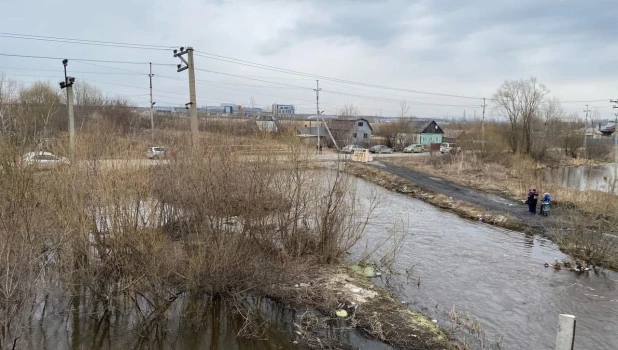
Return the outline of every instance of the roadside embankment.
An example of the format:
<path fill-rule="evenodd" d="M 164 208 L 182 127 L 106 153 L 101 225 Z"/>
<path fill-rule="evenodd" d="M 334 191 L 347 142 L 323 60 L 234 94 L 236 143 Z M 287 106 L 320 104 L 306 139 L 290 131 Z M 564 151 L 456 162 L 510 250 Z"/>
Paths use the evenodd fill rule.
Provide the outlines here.
<path fill-rule="evenodd" d="M 359 164 L 357 163 L 348 163 L 345 171 L 350 174 L 371 182 L 375 183 L 387 189 L 419 199 L 443 209 L 453 212 L 464 218 L 482 221 L 494 225 L 510 229 L 526 230 L 527 227 L 510 215 L 494 211 L 487 210 L 487 209 L 464 200 L 458 200 L 449 195 L 428 189 L 402 177 L 391 173 L 379 167 Z"/>

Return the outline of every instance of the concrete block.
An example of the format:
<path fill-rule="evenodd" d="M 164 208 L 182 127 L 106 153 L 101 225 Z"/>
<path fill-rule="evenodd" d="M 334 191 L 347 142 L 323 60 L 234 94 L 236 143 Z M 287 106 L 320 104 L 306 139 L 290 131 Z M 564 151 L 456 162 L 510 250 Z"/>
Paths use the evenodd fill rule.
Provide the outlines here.
<path fill-rule="evenodd" d="M 556 350 L 574 350 L 574 343 L 576 323 L 575 316 L 571 315 L 563 314 L 559 314 L 558 330 L 556 340 Z"/>

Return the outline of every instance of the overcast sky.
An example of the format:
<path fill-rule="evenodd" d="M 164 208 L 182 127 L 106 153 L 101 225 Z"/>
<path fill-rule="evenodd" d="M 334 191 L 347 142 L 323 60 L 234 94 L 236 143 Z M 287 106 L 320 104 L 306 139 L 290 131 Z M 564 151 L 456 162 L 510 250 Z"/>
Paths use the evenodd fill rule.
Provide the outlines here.
<path fill-rule="evenodd" d="M 370 1 L 317 0 L 313 1 L 258 1 L 152 0 L 62 1 L 22 0 L 3 1 L 0 32 L 167 46 L 193 46 L 196 51 L 332 78 L 402 89 L 398 90 L 346 84 L 321 78 L 321 109 L 334 114 L 345 104 L 353 104 L 365 115 L 399 115 L 400 101 L 407 100 L 412 114 L 418 116 L 459 116 L 463 114 L 480 117 L 482 97 L 490 98 L 504 80 L 535 77 L 564 102 L 568 112 L 582 112 L 586 103 L 607 118 L 614 114 L 608 99 L 618 98 L 618 23 L 618 6 L 611 0 L 582 1 L 496 0 Z M 200 56 L 195 57 L 196 67 L 214 72 L 197 71 L 197 93 L 199 106 L 228 102 L 249 105 L 252 97 L 258 107 L 283 102 L 294 104 L 300 112 L 315 112 L 315 78 L 280 73 Z M 187 71 L 177 74 L 171 50 L 148 50 L 17 39 L 0 36 L 0 54 L 11 54 L 161 63 L 170 65 L 154 65 L 154 99 L 158 105 L 182 105 L 188 101 Z M 111 96 L 126 97 L 139 106 L 148 106 L 148 65 L 69 61 L 68 70 L 79 80 L 89 82 Z M 0 56 L 0 73 L 25 83 L 41 80 L 57 83 L 63 77 L 61 61 Z M 460 98 L 416 93 L 409 90 L 478 98 Z M 219 73 L 253 78 L 245 79 Z"/>

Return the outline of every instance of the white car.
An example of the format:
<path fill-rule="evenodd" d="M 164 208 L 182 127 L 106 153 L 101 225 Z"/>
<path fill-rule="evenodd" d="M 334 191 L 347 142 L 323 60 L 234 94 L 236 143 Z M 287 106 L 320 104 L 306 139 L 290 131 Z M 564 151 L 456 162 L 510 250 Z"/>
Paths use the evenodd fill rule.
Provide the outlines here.
<path fill-rule="evenodd" d="M 44 169 L 45 168 L 54 168 L 62 165 L 66 165 L 70 164 L 69 159 L 65 157 L 59 157 L 50 152 L 29 152 L 23 155 L 21 159 L 21 165 L 24 167 L 32 167 Z"/>
<path fill-rule="evenodd" d="M 165 159 L 173 156 L 173 154 L 171 151 L 164 147 L 156 146 L 148 147 L 147 156 L 150 159 Z"/>
<path fill-rule="evenodd" d="M 363 151 L 366 149 L 361 146 L 352 144 L 348 145 L 347 145 L 341 149 L 341 152 L 346 153 L 354 153 L 354 151 Z"/>
<path fill-rule="evenodd" d="M 452 152 L 455 153 L 460 151 L 461 149 L 457 145 L 453 143 L 449 143 L 445 142 L 440 145 L 440 152 L 443 153 L 448 153 Z"/>
<path fill-rule="evenodd" d="M 418 144 L 411 144 L 403 149 L 403 153 L 420 153 L 424 152 L 424 149 L 422 145 Z"/>

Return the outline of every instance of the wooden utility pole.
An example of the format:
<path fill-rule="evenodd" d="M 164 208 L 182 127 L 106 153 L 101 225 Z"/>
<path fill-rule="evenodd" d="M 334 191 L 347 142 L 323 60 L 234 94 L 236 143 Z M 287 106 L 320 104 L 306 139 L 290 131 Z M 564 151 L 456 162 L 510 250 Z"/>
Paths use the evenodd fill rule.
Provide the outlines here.
<path fill-rule="evenodd" d="M 187 107 L 190 111 L 190 120 L 192 135 L 192 143 L 195 149 L 198 145 L 199 141 L 199 128 L 197 116 L 196 90 L 195 85 L 195 74 L 193 52 L 194 51 L 192 47 L 185 48 L 181 46 L 180 51 L 174 49 L 174 57 L 178 57 L 185 65 L 179 64 L 177 66 L 177 73 L 188 69 L 189 73 L 189 92 L 190 102 L 186 104 Z M 187 61 L 182 56 L 187 53 Z"/>

